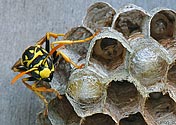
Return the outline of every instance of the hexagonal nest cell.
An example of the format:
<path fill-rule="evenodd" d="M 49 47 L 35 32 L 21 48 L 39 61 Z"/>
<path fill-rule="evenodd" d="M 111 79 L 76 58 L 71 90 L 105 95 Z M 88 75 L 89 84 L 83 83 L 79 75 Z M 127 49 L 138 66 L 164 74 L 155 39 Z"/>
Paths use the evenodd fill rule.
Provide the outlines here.
<path fill-rule="evenodd" d="M 160 93 L 154 93 L 154 95 L 150 96 L 147 100 L 145 104 L 146 104 L 145 107 L 145 115 L 147 115 L 149 119 L 153 119 L 155 122 L 156 123 L 160 125 L 160 124 L 164 125 L 165 122 L 169 122 L 173 124 L 175 123 L 176 119 L 176 103 L 170 98 L 168 94 L 164 95 Z"/>
<path fill-rule="evenodd" d="M 81 118 L 77 116 L 78 115 L 74 112 L 73 108 L 69 102 L 64 95 L 63 97 L 60 101 L 58 98 L 53 99 L 49 104 L 48 109 L 49 113 L 48 111 L 48 116 L 50 120 L 53 125 L 70 125 L 79 124 L 79 123 L 81 119 Z"/>
<path fill-rule="evenodd" d="M 95 31 L 98 29 L 102 28 L 103 27 L 111 27 L 114 15 L 116 14 L 115 10 L 108 4 L 103 2 L 98 2 L 92 5 L 88 8 L 86 16 L 83 22 L 84 25 Z"/>
<path fill-rule="evenodd" d="M 126 116 L 130 113 L 134 111 L 137 111 L 139 106 L 138 103 L 140 96 L 136 88 L 133 83 L 131 83 L 127 81 L 111 81 L 113 82 L 109 83 L 107 91 L 107 98 L 106 103 L 108 103 L 108 105 L 112 105 L 112 108 L 114 108 L 110 110 L 114 111 L 117 109 L 121 116 L 119 117 Z"/>
<path fill-rule="evenodd" d="M 166 52 L 165 54 L 165 49 L 160 46 L 154 39 L 150 38 L 140 38 L 130 41 L 130 44 L 134 51 L 130 54 L 128 62 L 129 72 L 133 78 L 134 78 L 140 82 L 140 85 L 145 85 L 143 86 L 148 87 L 156 84 L 162 82 L 165 77 L 169 65 L 168 62 L 168 56 Z"/>
<path fill-rule="evenodd" d="M 113 119 L 108 115 L 100 113 L 96 114 L 95 114 L 91 116 L 86 117 L 85 120 L 84 120 L 82 125 L 115 125 L 115 121 L 113 121 Z"/>
<path fill-rule="evenodd" d="M 106 66 L 108 70 L 109 69 L 113 69 L 116 68 L 121 65 L 124 61 L 124 57 L 126 53 L 126 50 L 121 43 L 117 40 L 113 38 L 101 38 L 103 39 L 98 39 L 96 42 L 95 46 L 94 46 L 92 54 L 92 58 L 100 62 L 101 64 Z"/>
<path fill-rule="evenodd" d="M 162 10 L 158 12 L 152 17 L 150 24 L 150 28 L 151 36 L 152 37 L 155 39 L 160 42 L 160 40 L 167 39 L 173 39 L 175 37 L 176 21 L 176 15 L 173 11 L 169 10 Z"/>
<path fill-rule="evenodd" d="M 51 85 L 52 88 L 54 88 L 59 91 L 62 96 L 63 93 L 64 95 L 67 87 L 68 80 L 71 74 L 71 65 L 65 61 L 62 57 L 60 57 L 55 65 L 55 70 L 54 77 L 50 85 Z"/>
<path fill-rule="evenodd" d="M 142 114 L 138 112 L 135 114 L 131 114 L 127 117 L 120 120 L 119 125 L 147 125 L 147 124 L 144 119 L 142 115 L 140 115 Z"/>
<path fill-rule="evenodd" d="M 168 53 L 171 57 L 172 58 L 176 59 L 176 41 L 175 37 L 176 33 L 175 31 L 176 27 L 176 13 L 174 11 L 167 9 L 161 10 L 163 9 L 158 9 L 153 12 L 154 13 L 152 17 L 151 16 L 150 27 L 150 36 L 152 37 L 160 43 L 168 52 Z"/>
<path fill-rule="evenodd" d="M 117 18 L 116 17 L 115 22 L 113 28 L 119 32 L 120 32 L 125 36 L 123 37 L 128 38 L 132 35 L 136 33 L 142 33 L 142 27 L 143 27 L 146 15 L 145 13 L 139 10 L 133 10 L 125 12 L 119 14 Z"/>
<path fill-rule="evenodd" d="M 68 99 L 74 108 L 75 112 L 81 117 L 84 117 L 98 113 L 101 111 L 104 101 L 106 97 L 106 88 L 105 84 L 102 83 L 100 77 L 96 73 L 92 71 L 87 68 L 83 69 L 81 69 L 74 71 L 70 77 L 68 84 L 66 95 Z"/>
<path fill-rule="evenodd" d="M 140 104 L 138 103 L 141 96 L 140 95 L 134 85 L 134 84 L 127 81 L 111 81 L 113 82 L 109 83 L 107 91 L 107 96 L 106 103 L 105 107 L 108 113 L 117 121 L 118 121 L 123 118 L 130 115 L 131 114 L 139 111 Z"/>

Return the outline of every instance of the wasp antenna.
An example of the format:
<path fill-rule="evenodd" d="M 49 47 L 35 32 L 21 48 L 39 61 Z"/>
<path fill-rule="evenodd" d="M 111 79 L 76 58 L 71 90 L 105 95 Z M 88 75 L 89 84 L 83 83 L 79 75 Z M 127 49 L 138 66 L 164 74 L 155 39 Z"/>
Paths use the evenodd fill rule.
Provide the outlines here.
<path fill-rule="evenodd" d="M 14 84 L 19 78 L 28 73 L 32 71 L 38 69 L 36 68 L 32 68 L 32 69 L 22 72 L 14 77 L 11 82 L 11 84 Z"/>

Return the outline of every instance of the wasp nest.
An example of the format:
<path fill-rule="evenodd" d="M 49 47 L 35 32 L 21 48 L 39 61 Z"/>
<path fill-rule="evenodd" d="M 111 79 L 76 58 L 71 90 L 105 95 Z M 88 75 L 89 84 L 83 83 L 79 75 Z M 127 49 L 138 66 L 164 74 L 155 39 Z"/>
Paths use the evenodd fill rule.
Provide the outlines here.
<path fill-rule="evenodd" d="M 95 31 L 100 30 L 100 33 L 90 41 L 83 43 L 68 45 L 63 50 L 72 60 L 78 64 L 85 64 L 84 68 L 80 69 L 75 69 L 61 58 L 58 61 L 53 81 L 52 81 L 50 86 L 60 91 L 63 96 L 64 97 L 60 100 L 56 98 L 50 100 L 48 110 L 48 117 L 43 117 L 39 114 L 37 122 L 39 124 L 56 125 L 167 125 L 172 125 L 176 124 L 176 41 L 175 37 L 176 31 L 176 14 L 174 10 L 163 8 L 159 8 L 155 9 L 150 12 L 147 12 L 141 8 L 131 4 L 124 7 L 118 10 L 116 10 L 106 3 L 98 2 L 89 7 L 86 15 L 83 21 L 83 26 L 72 28 L 64 37 L 64 39 L 76 40 L 79 39 L 84 39 L 92 35 Z"/>

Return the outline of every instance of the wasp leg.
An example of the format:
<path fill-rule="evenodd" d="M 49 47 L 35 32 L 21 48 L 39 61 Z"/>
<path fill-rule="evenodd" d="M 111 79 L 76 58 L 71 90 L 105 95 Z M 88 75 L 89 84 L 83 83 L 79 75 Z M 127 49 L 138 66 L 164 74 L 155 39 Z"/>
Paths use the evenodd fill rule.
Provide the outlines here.
<path fill-rule="evenodd" d="M 53 49 L 55 44 L 59 44 L 61 46 L 65 44 L 72 44 L 77 43 L 81 43 L 89 41 L 95 37 L 100 31 L 97 31 L 96 33 L 89 37 L 85 39 L 81 40 L 65 40 L 59 41 L 55 41 L 51 43 L 51 48 Z"/>
<path fill-rule="evenodd" d="M 46 43 L 45 48 L 48 53 L 49 53 L 50 49 L 50 47 L 49 43 L 50 37 L 52 37 L 56 39 L 57 38 L 60 36 L 64 36 L 66 34 L 59 34 L 51 32 L 47 32 L 46 35 L 37 42 L 36 45 L 42 45 L 45 41 Z"/>
<path fill-rule="evenodd" d="M 44 102 L 45 106 L 44 116 L 45 115 L 47 115 L 48 103 L 46 99 L 40 92 L 52 92 L 56 94 L 59 99 L 63 98 L 61 97 L 59 92 L 57 90 L 53 89 L 49 88 L 51 89 L 48 89 L 44 87 L 37 87 L 37 84 L 39 83 L 35 82 L 31 85 L 28 84 L 27 81 L 35 81 L 35 78 L 31 77 L 27 77 L 29 78 L 23 78 L 22 81 L 27 88 L 31 90 Z"/>
<path fill-rule="evenodd" d="M 32 81 L 36 80 L 32 77 L 27 77 L 29 78 L 23 78 L 22 81 L 27 88 L 31 90 L 44 102 L 45 106 L 45 108 L 44 115 L 47 116 L 48 110 L 48 103 L 46 99 L 41 93 L 34 90 L 35 86 L 36 88 L 37 83 L 36 82 L 32 85 L 30 85 L 25 81 Z"/>
<path fill-rule="evenodd" d="M 15 72 L 19 72 L 26 71 L 26 68 L 22 65 L 21 61 L 22 63 L 21 58 L 19 58 L 19 60 L 13 65 L 11 69 Z"/>
<path fill-rule="evenodd" d="M 56 55 L 57 56 L 61 55 L 64 59 L 66 61 L 74 66 L 75 68 L 80 69 L 84 67 L 84 64 L 78 65 L 71 60 L 68 56 L 61 51 L 58 51 Z"/>

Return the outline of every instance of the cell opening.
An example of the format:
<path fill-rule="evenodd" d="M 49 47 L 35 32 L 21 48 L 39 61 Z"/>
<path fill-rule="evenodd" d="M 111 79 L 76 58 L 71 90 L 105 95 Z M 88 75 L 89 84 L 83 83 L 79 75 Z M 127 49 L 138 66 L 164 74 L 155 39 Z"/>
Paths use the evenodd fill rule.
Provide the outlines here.
<path fill-rule="evenodd" d="M 99 62 L 103 65 L 108 69 L 114 69 L 121 65 L 124 61 L 124 57 L 126 52 L 126 48 L 124 48 L 122 44 L 117 40 L 112 38 L 103 38 L 98 40 L 97 40 L 95 45 L 93 49 L 92 58 L 93 58 Z"/>
<path fill-rule="evenodd" d="M 155 14 L 151 21 L 150 27 L 151 37 L 152 37 L 160 43 L 161 43 L 163 39 L 173 39 L 175 30 L 175 16 L 176 16 L 174 12 L 169 10 L 163 10 Z"/>
<path fill-rule="evenodd" d="M 107 90 L 107 103 L 111 105 L 113 105 L 117 108 L 118 108 L 121 113 L 125 113 L 137 110 L 139 98 L 139 94 L 136 88 L 133 83 L 131 83 L 127 81 L 121 81 L 123 82 L 116 81 L 112 81 L 109 85 L 108 89 Z"/>
<path fill-rule="evenodd" d="M 142 115 L 141 116 L 141 112 L 140 114 L 139 112 L 135 114 L 131 114 L 127 117 L 120 120 L 119 125 L 147 125 L 147 124 L 144 119 Z"/>
<path fill-rule="evenodd" d="M 114 15 L 116 14 L 115 10 L 110 6 L 109 5 L 109 4 L 101 2 L 98 2 L 92 5 L 88 8 L 86 16 L 83 22 L 84 25 L 95 31 L 98 29 L 102 28 L 103 27 L 111 27 Z"/>
<path fill-rule="evenodd" d="M 151 92 L 153 93 L 149 93 L 150 98 L 155 99 L 160 99 L 158 98 L 162 97 L 162 93 L 160 92 Z"/>
<path fill-rule="evenodd" d="M 108 115 L 100 113 L 96 114 L 95 114 L 91 116 L 86 117 L 82 124 L 80 125 L 116 125 L 115 121 Z"/>
<path fill-rule="evenodd" d="M 119 32 L 121 32 L 124 36 L 124 37 L 128 39 L 130 36 L 136 33 L 142 33 L 142 27 L 144 23 L 144 19 L 146 16 L 146 14 L 139 10 L 132 10 L 132 11 L 121 13 L 116 20 L 114 25 L 114 29 L 118 31 Z"/>
<path fill-rule="evenodd" d="M 168 121 L 172 123 L 174 123 L 176 120 L 176 103 L 170 98 L 168 94 L 164 95 L 161 93 L 152 93 L 153 95 L 148 98 L 145 105 L 146 114 L 147 112 L 149 116 L 152 116 L 155 121 L 155 122 L 160 123 L 162 123 L 164 121 Z"/>
<path fill-rule="evenodd" d="M 66 124 L 68 125 L 72 123 L 76 123 L 79 124 L 79 123 L 81 119 L 82 118 L 78 117 L 76 113 L 75 113 L 73 108 L 65 96 L 62 96 L 62 99 L 59 100 L 58 98 L 53 99 L 49 104 L 48 109 L 48 115 L 50 120 L 55 124 Z"/>

